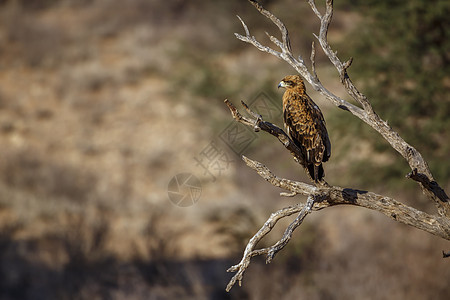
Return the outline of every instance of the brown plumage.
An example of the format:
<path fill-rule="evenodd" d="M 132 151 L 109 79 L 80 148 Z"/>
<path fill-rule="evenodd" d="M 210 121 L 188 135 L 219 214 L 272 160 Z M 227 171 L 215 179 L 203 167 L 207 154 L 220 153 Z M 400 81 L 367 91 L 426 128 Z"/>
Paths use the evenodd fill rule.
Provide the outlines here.
<path fill-rule="evenodd" d="M 312 179 L 317 182 L 322 180 L 324 176 L 324 170 L 321 162 L 327 162 L 331 154 L 331 146 L 326 127 L 324 118 L 319 108 L 307 94 L 304 83 L 300 76 L 296 75 L 290 75 L 283 78 L 277 87 L 282 87 L 286 89 L 283 98 L 283 104 L 284 124 L 288 134 L 301 151 L 302 157 L 307 167 L 309 173 Z"/>

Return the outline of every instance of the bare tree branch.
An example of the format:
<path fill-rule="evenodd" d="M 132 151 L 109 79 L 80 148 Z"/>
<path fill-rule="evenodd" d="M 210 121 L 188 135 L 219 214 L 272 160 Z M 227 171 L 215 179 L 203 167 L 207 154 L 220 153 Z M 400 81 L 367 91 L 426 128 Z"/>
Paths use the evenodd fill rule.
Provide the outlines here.
<path fill-rule="evenodd" d="M 450 241 L 450 219 L 440 216 L 433 216 L 404 204 L 392 198 L 366 191 L 327 185 L 317 186 L 278 177 L 263 164 L 243 156 L 243 161 L 263 178 L 274 186 L 290 191 L 289 195 L 307 195 L 308 199 L 306 205 L 301 203 L 282 209 L 271 215 L 263 226 L 249 241 L 243 255 L 241 262 L 226 271 L 236 273 L 227 286 L 228 292 L 237 281 L 241 284 L 244 273 L 250 263 L 251 256 L 266 255 L 266 263 L 270 263 L 275 255 L 289 242 L 293 232 L 301 223 L 311 210 L 319 210 L 327 207 L 344 204 L 358 206 L 377 211 L 401 223 L 412 226 Z M 227 100 L 225 100 L 235 120 L 245 125 L 260 129 L 276 136 L 279 140 L 294 156 L 300 155 L 299 150 L 282 129 L 269 122 L 263 121 L 262 117 L 252 112 L 244 102 L 241 103 L 255 119 L 242 116 L 233 104 Z M 255 249 L 256 245 L 266 234 L 270 232 L 278 220 L 291 215 L 299 211 L 299 215 L 286 230 L 282 238 L 274 245 L 268 248 Z"/>
<path fill-rule="evenodd" d="M 228 284 L 226 290 L 229 291 L 238 280 L 240 286 L 245 271 L 250 263 L 250 259 L 254 256 L 262 255 L 266 255 L 266 263 L 270 263 L 274 256 L 288 243 L 292 236 L 293 231 L 301 224 L 307 215 L 313 208 L 315 198 L 310 195 L 306 204 L 301 203 L 281 209 L 271 215 L 261 228 L 250 240 L 246 248 L 242 259 L 239 264 L 231 267 L 226 272 L 236 272 Z M 299 213 L 296 219 L 289 225 L 280 241 L 270 247 L 255 250 L 255 248 L 258 243 L 264 236 L 268 234 L 280 219 L 287 217 L 295 213 Z"/>
<path fill-rule="evenodd" d="M 281 143 L 290 151 L 296 161 L 301 164 L 304 169 L 306 166 L 301 158 L 301 151 L 298 147 L 284 131 L 278 127 L 268 122 L 263 121 L 262 117 L 256 114 L 250 110 L 246 104 L 242 101 L 241 103 L 244 107 L 255 119 L 253 120 L 246 117 L 242 116 L 233 104 L 227 99 L 223 100 L 229 108 L 235 120 L 245 125 L 253 127 L 255 131 L 259 131 L 261 129 L 269 133 L 278 138 Z M 306 174 L 309 176 L 309 173 Z"/>
<path fill-rule="evenodd" d="M 433 216 L 406 205 L 392 198 L 366 191 L 327 185 L 321 186 L 316 186 L 292 180 L 280 178 L 276 176 L 264 165 L 258 162 L 243 156 L 243 160 L 249 167 L 253 169 L 262 177 L 274 186 L 279 187 L 292 193 L 320 198 L 320 208 L 342 204 L 349 204 L 359 206 L 378 211 L 393 219 L 405 224 L 412 226 L 438 236 L 445 239 L 450 240 L 450 219 L 445 217 L 437 216 Z M 261 119 L 253 120 L 246 118 L 246 121 L 239 122 L 247 125 L 256 123 L 265 125 L 260 127 L 262 130 L 272 134 L 273 131 L 281 132 L 285 135 L 284 131 L 275 125 Z M 281 139 L 280 142 L 288 148 Z"/>
<path fill-rule="evenodd" d="M 312 195 L 321 199 L 318 205 L 321 209 L 330 206 L 346 204 L 363 207 L 380 212 L 391 218 L 404 224 L 409 225 L 448 240 L 450 240 L 450 221 L 445 217 L 433 216 L 406 205 L 392 198 L 363 190 L 333 186 L 313 189 L 314 187 L 303 183 L 277 177 L 264 165 L 256 161 L 244 158 L 245 163 L 257 172 L 262 177 L 273 185 L 289 191 L 304 195 Z"/>
<path fill-rule="evenodd" d="M 270 216 L 258 232 L 251 238 L 246 247 L 241 261 L 227 270 L 229 272 L 236 272 L 228 284 L 226 290 L 230 290 L 237 281 L 240 285 L 245 271 L 249 265 L 251 257 L 259 255 L 266 255 L 266 263 L 270 263 L 276 254 L 290 241 L 293 232 L 303 221 L 310 212 L 337 205 L 347 204 L 366 208 L 377 211 L 401 223 L 412 226 L 450 241 L 450 208 L 449 197 L 434 179 L 427 164 L 419 152 L 413 147 L 404 141 L 388 124 L 377 115 L 367 97 L 358 90 L 348 76 L 347 69 L 351 66 L 353 58 L 343 63 L 329 45 L 327 36 L 333 13 L 333 0 L 326 0 L 326 7 L 323 15 L 318 9 L 314 0 L 308 1 L 314 14 L 319 18 L 321 24 L 319 34 L 315 36 L 319 42 L 322 49 L 337 70 L 341 81 L 347 92 L 361 107 L 354 105 L 335 95 L 325 88 L 318 78 L 315 67 L 315 46 L 313 42 L 310 56 L 312 68 L 310 72 L 301 56 L 295 58 L 291 49 L 288 32 L 284 23 L 254 0 L 248 1 L 263 15 L 272 21 L 279 29 L 282 37 L 281 41 L 267 33 L 271 42 L 281 50 L 279 51 L 263 45 L 252 36 L 245 22 L 238 16 L 244 28 L 245 36 L 235 33 L 237 38 L 253 45 L 258 49 L 273 55 L 287 62 L 312 85 L 314 89 L 318 91 L 339 108 L 350 112 L 380 133 L 389 144 L 405 158 L 412 170 L 406 177 L 410 178 L 419 183 L 423 191 L 437 206 L 439 215 L 431 215 L 406 205 L 392 198 L 366 191 L 329 185 L 325 182 L 313 185 L 278 177 L 263 164 L 243 156 L 245 163 L 267 181 L 273 185 L 289 192 L 279 194 L 285 196 L 306 195 L 308 200 L 305 204 L 301 203 L 281 209 Z M 296 161 L 304 166 L 299 149 L 284 131 L 275 125 L 263 120 L 261 116 L 251 111 L 243 101 L 242 104 L 251 117 L 243 116 L 230 101 L 225 100 L 235 120 L 245 125 L 253 127 L 255 131 L 263 130 L 276 137 L 290 152 Z M 266 236 L 280 219 L 290 216 L 298 212 L 297 218 L 288 227 L 280 240 L 270 247 L 260 249 L 256 249 L 258 242 Z M 449 253 L 443 252 L 443 256 L 448 257 Z"/>
<path fill-rule="evenodd" d="M 426 196 L 436 204 L 440 215 L 450 217 L 450 205 L 449 198 L 445 192 L 434 179 L 430 170 L 426 162 L 418 151 L 414 147 L 410 145 L 382 119 L 376 114 L 372 106 L 366 96 L 361 93 L 355 86 L 348 75 L 347 70 L 353 61 L 351 57 L 347 62 L 343 63 L 332 49 L 328 42 L 328 29 L 332 20 L 333 10 L 333 0 L 326 0 L 326 9 L 324 14 L 321 14 L 317 8 L 314 0 L 307 1 L 321 22 L 319 36 L 315 35 L 322 49 L 338 72 L 342 83 L 348 94 L 362 106 L 362 109 L 346 101 L 335 95 L 325 88 L 320 81 L 315 71 L 315 53 L 314 46 L 311 54 L 312 66 L 312 72 L 309 71 L 303 59 L 300 56 L 297 60 L 293 54 L 290 45 L 288 32 L 284 23 L 254 0 L 248 1 L 263 15 L 269 19 L 279 28 L 282 38 L 282 43 L 274 43 L 279 47 L 281 51 L 277 51 L 258 42 L 254 36 L 251 36 L 248 28 L 243 20 L 239 17 L 245 30 L 245 36 L 235 33 L 237 38 L 253 45 L 258 49 L 271 54 L 285 61 L 289 64 L 311 84 L 315 90 L 319 92 L 335 105 L 340 108 L 350 112 L 380 133 L 387 142 L 398 152 L 405 158 L 412 170 L 416 169 L 417 174 L 425 176 L 427 180 L 417 180 L 417 176 L 409 177 L 419 183 Z M 433 182 L 432 187 L 424 182 Z"/>

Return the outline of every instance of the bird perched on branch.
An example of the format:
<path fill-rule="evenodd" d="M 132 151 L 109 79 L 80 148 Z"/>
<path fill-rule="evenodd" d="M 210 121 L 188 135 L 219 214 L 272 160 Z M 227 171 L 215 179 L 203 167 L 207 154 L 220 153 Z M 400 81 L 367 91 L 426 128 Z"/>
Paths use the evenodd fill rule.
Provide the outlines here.
<path fill-rule="evenodd" d="M 290 75 L 283 78 L 283 80 L 279 83 L 278 88 L 282 87 L 286 89 L 283 98 L 283 103 L 284 125 L 288 134 L 301 151 L 303 161 L 311 177 L 315 182 L 322 181 L 324 175 L 324 171 L 322 163 L 328 161 L 331 154 L 331 146 L 326 127 L 324 118 L 319 108 L 307 94 L 304 83 L 300 76 L 296 75 Z"/>

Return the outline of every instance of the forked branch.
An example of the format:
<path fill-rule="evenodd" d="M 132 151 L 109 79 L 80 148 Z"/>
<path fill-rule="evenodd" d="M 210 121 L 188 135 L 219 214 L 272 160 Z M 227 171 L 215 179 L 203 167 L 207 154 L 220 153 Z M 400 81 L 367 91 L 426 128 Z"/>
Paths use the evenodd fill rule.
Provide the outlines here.
<path fill-rule="evenodd" d="M 326 7 L 323 15 L 318 9 L 314 0 L 308 1 L 313 12 L 320 20 L 320 28 L 319 35 L 315 35 L 323 51 L 337 70 L 341 81 L 347 92 L 360 106 L 354 105 L 337 96 L 325 88 L 317 75 L 315 68 L 315 46 L 313 42 L 310 58 L 312 67 L 310 72 L 302 57 L 296 58 L 292 53 L 288 31 L 284 23 L 255 0 L 248 1 L 263 15 L 272 21 L 278 28 L 281 34 L 281 41 L 267 33 L 271 41 L 279 50 L 263 45 L 252 36 L 245 22 L 238 16 L 244 28 L 245 35 L 235 34 L 238 39 L 251 44 L 260 50 L 275 56 L 287 62 L 319 92 L 339 108 L 350 112 L 380 133 L 385 140 L 397 151 L 403 156 L 410 166 L 412 171 L 406 176 L 419 183 L 423 191 L 437 206 L 439 215 L 431 215 L 406 205 L 392 198 L 370 192 L 347 188 L 331 186 L 326 183 L 317 186 L 277 177 L 265 165 L 243 156 L 245 163 L 267 181 L 273 185 L 288 191 L 290 196 L 299 194 L 308 196 L 307 202 L 284 208 L 272 214 L 262 227 L 250 240 L 247 245 L 240 263 L 228 269 L 228 272 L 237 272 L 226 287 L 228 292 L 236 282 L 241 283 L 245 271 L 250 263 L 251 257 L 259 255 L 266 255 L 266 262 L 270 263 L 274 257 L 290 240 L 293 232 L 303 221 L 310 212 L 332 206 L 344 204 L 363 207 L 380 212 L 397 221 L 425 231 L 450 241 L 450 208 L 449 197 L 434 179 L 427 164 L 419 152 L 413 147 L 407 143 L 383 120 L 377 115 L 369 101 L 355 86 L 348 75 L 347 70 L 352 64 L 352 58 L 345 62 L 341 61 L 328 43 L 328 30 L 333 16 L 333 0 L 326 0 Z M 245 125 L 253 127 L 255 131 L 263 130 L 276 137 L 291 153 L 299 164 L 303 164 L 300 158 L 300 150 L 283 130 L 275 125 L 265 121 L 259 115 L 252 112 L 243 101 L 242 104 L 251 117 L 243 116 L 230 101 L 225 100 L 235 120 Z M 289 226 L 280 240 L 269 248 L 256 249 L 258 242 L 269 233 L 278 221 L 278 220 L 298 213 L 297 217 Z M 447 257 L 448 253 L 443 252 L 443 256 Z"/>
<path fill-rule="evenodd" d="M 236 272 L 227 286 L 228 292 L 236 282 L 241 283 L 245 271 L 250 263 L 251 257 L 259 255 L 266 255 L 266 263 L 270 263 L 275 255 L 289 242 L 293 232 L 301 223 L 309 212 L 332 206 L 345 204 L 363 207 L 380 212 L 394 220 L 404 224 L 412 226 L 450 241 L 450 220 L 445 217 L 431 215 L 406 205 L 392 198 L 366 191 L 327 185 L 315 186 L 305 183 L 282 178 L 275 175 L 271 170 L 261 163 L 243 156 L 243 161 L 263 178 L 274 186 L 285 190 L 294 195 L 307 195 L 308 199 L 306 204 L 300 203 L 280 210 L 272 214 L 262 227 L 250 240 L 247 245 L 240 263 L 228 269 L 227 272 Z M 290 140 L 283 130 L 271 123 L 264 121 L 261 117 L 250 110 L 245 103 L 241 103 L 254 118 L 243 116 L 230 101 L 225 100 L 235 120 L 247 126 L 260 129 L 278 137 L 279 141 L 288 149 L 292 143 L 286 143 L 286 139 Z M 259 241 L 268 234 L 279 220 L 299 212 L 297 217 L 286 230 L 282 238 L 270 248 L 255 249 Z M 295 156 L 295 147 L 290 150 Z"/>
<path fill-rule="evenodd" d="M 350 112 L 380 133 L 383 137 L 395 150 L 401 154 L 408 163 L 412 171 L 414 171 L 420 176 L 408 176 L 413 180 L 417 181 L 428 198 L 434 202 L 438 209 L 439 215 L 450 217 L 450 206 L 449 197 L 434 179 L 430 170 L 422 156 L 414 147 L 410 145 L 382 119 L 377 115 L 366 96 L 361 93 L 352 82 L 347 72 L 353 60 L 351 58 L 345 62 L 341 61 L 328 43 L 328 29 L 332 20 L 333 10 L 333 0 L 326 0 L 326 6 L 325 13 L 321 14 L 316 5 L 314 0 L 308 1 L 313 11 L 320 20 L 320 28 L 319 35 L 315 35 L 323 51 L 337 70 L 342 83 L 350 97 L 359 103 L 361 107 L 352 104 L 337 96 L 325 88 L 318 77 L 315 71 L 315 51 L 314 46 L 311 54 L 312 66 L 312 71 L 310 72 L 301 56 L 297 58 L 293 55 L 290 45 L 288 32 L 284 23 L 270 12 L 264 8 L 255 0 L 248 1 L 263 15 L 272 21 L 280 30 L 283 42 L 279 42 L 276 38 L 271 36 L 271 40 L 280 50 L 275 50 L 258 42 L 254 36 L 251 36 L 249 29 L 243 20 L 239 18 L 245 30 L 245 36 L 235 33 L 237 38 L 253 45 L 258 49 L 271 54 L 285 61 L 289 64 L 311 84 L 315 90 L 319 92 L 335 105 L 340 108 Z M 427 180 L 417 180 L 425 176 Z M 433 182 L 432 186 L 424 182 Z"/>
<path fill-rule="evenodd" d="M 293 231 L 301 224 L 306 216 L 313 208 L 315 198 L 310 195 L 306 204 L 301 203 L 281 209 L 271 215 L 258 232 L 252 237 L 247 245 L 242 259 L 239 264 L 231 267 L 226 272 L 236 272 L 228 284 L 225 290 L 229 291 L 237 281 L 241 286 L 243 275 L 250 263 L 250 259 L 254 256 L 262 255 L 266 255 L 266 263 L 270 263 L 275 255 L 288 243 L 292 236 Z M 279 241 L 270 247 L 259 249 L 255 249 L 256 246 L 263 237 L 268 234 L 280 219 L 290 216 L 295 213 L 299 213 L 296 219 L 289 225 L 280 241 Z M 254 162 L 249 159 L 249 163 Z"/>

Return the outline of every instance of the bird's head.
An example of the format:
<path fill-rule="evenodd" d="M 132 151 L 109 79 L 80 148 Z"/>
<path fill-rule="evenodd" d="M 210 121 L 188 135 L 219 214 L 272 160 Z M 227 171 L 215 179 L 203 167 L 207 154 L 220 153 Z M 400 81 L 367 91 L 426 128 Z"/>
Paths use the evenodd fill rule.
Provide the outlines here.
<path fill-rule="evenodd" d="M 305 90 L 305 86 L 303 81 L 301 77 L 298 75 L 287 75 L 289 76 L 285 76 L 278 85 L 278 88 L 283 87 L 281 88 L 292 89 L 296 89 Z"/>

